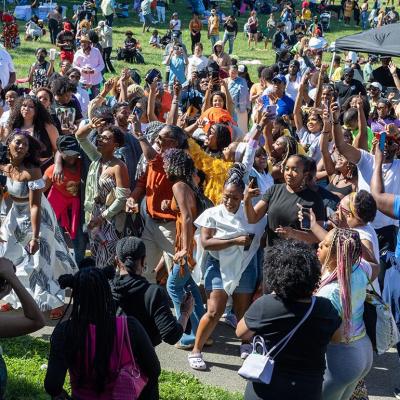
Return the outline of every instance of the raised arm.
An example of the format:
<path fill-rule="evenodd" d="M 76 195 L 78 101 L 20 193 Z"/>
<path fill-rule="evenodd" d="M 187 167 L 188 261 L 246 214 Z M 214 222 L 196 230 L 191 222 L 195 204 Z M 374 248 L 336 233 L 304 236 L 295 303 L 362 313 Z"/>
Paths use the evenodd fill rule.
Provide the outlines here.
<path fill-rule="evenodd" d="M 320 69 L 318 78 L 316 90 L 315 101 L 314 106 L 318 108 L 321 104 L 322 88 L 323 82 L 324 84 L 324 79 L 326 75 L 328 67 L 328 65 L 326 64 L 322 64 Z"/>
<path fill-rule="evenodd" d="M 298 130 L 302 129 L 304 125 L 303 122 L 303 117 L 301 108 L 303 100 L 304 94 L 306 92 L 306 88 L 308 85 L 309 77 L 310 77 L 309 73 L 306 73 L 302 78 L 299 88 L 294 107 L 293 115 L 296 128 Z"/>
<path fill-rule="evenodd" d="M 383 156 L 382 152 L 379 148 L 379 145 L 375 145 L 375 164 L 373 173 L 370 184 L 371 193 L 376 201 L 377 207 L 379 211 L 392 218 L 396 218 L 394 212 L 395 194 L 385 193 L 384 184 L 382 174 Z"/>
<path fill-rule="evenodd" d="M 395 85 L 398 91 L 399 90 L 400 92 L 400 80 L 397 73 L 397 66 L 393 63 L 395 62 L 391 62 L 389 65 L 389 68 L 391 73 L 394 80 Z"/>
<path fill-rule="evenodd" d="M 201 112 L 203 113 L 204 112 L 211 107 L 211 102 L 210 104 L 211 98 L 212 90 L 214 83 L 215 83 L 213 79 L 210 78 L 209 81 L 207 89 L 205 95 Z"/>
<path fill-rule="evenodd" d="M 334 175 L 336 171 L 335 168 L 335 164 L 332 160 L 331 155 L 329 151 L 329 137 L 332 131 L 332 127 L 331 116 L 329 110 L 325 109 L 322 115 L 322 117 L 324 124 L 321 137 L 319 141 L 322 157 L 322 161 L 323 161 L 326 173 L 330 176 Z"/>
<path fill-rule="evenodd" d="M 244 211 L 247 219 L 250 224 L 254 224 L 261 220 L 268 210 L 268 203 L 264 200 L 260 200 L 254 207 L 252 203 L 252 198 L 260 195 L 260 189 L 252 187 L 252 183 L 250 183 L 244 194 Z"/>
<path fill-rule="evenodd" d="M 361 153 L 360 150 L 345 142 L 343 136 L 342 128 L 341 127 L 339 118 L 340 114 L 340 107 L 338 103 L 332 103 L 331 107 L 333 128 L 332 129 L 334 139 L 336 147 L 341 154 L 347 159 L 347 161 L 352 163 L 357 164 L 361 157 Z"/>
<path fill-rule="evenodd" d="M 149 93 L 148 100 L 147 115 L 149 122 L 155 121 L 159 120 L 158 119 L 155 113 L 155 105 L 157 86 L 158 82 L 158 78 L 155 78 L 151 84 L 149 86 Z"/>
<path fill-rule="evenodd" d="M 31 239 L 28 244 L 29 254 L 35 254 L 39 249 L 39 244 L 40 240 L 39 236 L 40 232 L 41 210 L 41 200 L 43 185 L 42 187 L 33 185 L 29 189 L 30 220 L 31 220 L 32 231 L 32 235 Z M 31 181 L 39 180 L 43 177 L 39 168 L 31 169 Z M 29 181 L 28 185 L 31 183 Z"/>
<path fill-rule="evenodd" d="M 166 123 L 170 125 L 177 125 L 179 106 L 179 99 L 181 91 L 181 87 L 180 83 L 176 81 L 173 86 L 173 98 L 170 111 L 169 112 L 167 118 Z"/>
<path fill-rule="evenodd" d="M 11 261 L 5 258 L 0 258 L 0 277 L 6 281 L 10 289 L 14 290 L 21 304 L 23 312 L 23 315 L 11 313 L 1 313 L 0 318 L 0 337 L 3 338 L 19 336 L 31 333 L 42 328 L 45 322 L 41 312 L 35 301 L 28 292 L 15 274 L 13 265 Z M 3 293 L 1 293 L 0 298 L 2 297 Z"/>
<path fill-rule="evenodd" d="M 129 122 L 133 125 L 134 131 L 134 135 L 137 139 L 138 140 L 142 150 L 143 154 L 147 161 L 150 161 L 156 157 L 157 153 L 156 151 L 147 140 L 146 136 L 144 136 L 141 130 L 141 126 L 140 122 L 137 117 L 136 114 L 132 114 L 129 118 Z"/>
<path fill-rule="evenodd" d="M 359 130 L 357 135 L 355 138 L 353 143 L 354 147 L 368 151 L 368 139 L 367 122 L 366 117 L 364 112 L 363 99 L 362 95 L 360 93 L 357 98 L 358 121 Z"/>
<path fill-rule="evenodd" d="M 230 93 L 228 89 L 228 85 L 226 80 L 222 79 L 221 80 L 221 90 L 226 96 L 226 107 L 229 112 L 231 115 L 232 117 L 234 114 L 234 106 L 232 98 Z"/>

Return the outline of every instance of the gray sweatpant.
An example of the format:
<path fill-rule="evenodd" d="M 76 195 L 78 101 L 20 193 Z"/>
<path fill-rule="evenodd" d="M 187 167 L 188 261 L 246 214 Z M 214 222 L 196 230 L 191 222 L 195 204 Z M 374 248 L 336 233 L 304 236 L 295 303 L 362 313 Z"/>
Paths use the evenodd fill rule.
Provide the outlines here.
<path fill-rule="evenodd" d="M 348 344 L 341 343 L 339 344 L 329 344 L 327 350 L 326 356 L 327 366 L 324 376 L 322 396 L 322 400 L 349 400 L 359 380 L 365 377 L 371 368 L 373 360 L 373 352 L 371 343 L 369 338 L 366 334 L 364 337 Z"/>

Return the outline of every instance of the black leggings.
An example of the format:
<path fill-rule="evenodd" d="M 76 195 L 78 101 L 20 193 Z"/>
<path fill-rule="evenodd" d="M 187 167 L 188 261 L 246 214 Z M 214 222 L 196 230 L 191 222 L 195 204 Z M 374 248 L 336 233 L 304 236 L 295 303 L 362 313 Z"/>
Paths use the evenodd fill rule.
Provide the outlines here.
<path fill-rule="evenodd" d="M 103 58 L 105 66 L 104 71 L 106 72 L 110 72 L 114 73 L 115 71 L 115 70 L 111 61 L 111 59 L 112 47 L 106 47 L 108 48 L 103 48 Z"/>
<path fill-rule="evenodd" d="M 56 44 L 56 38 L 60 30 L 59 22 L 57 20 L 53 19 L 49 19 L 48 24 L 49 31 L 50 35 L 51 42 L 52 44 Z"/>
<path fill-rule="evenodd" d="M 200 31 L 196 33 L 193 35 L 191 32 L 191 38 L 192 44 L 191 46 L 192 54 L 194 54 L 194 50 L 195 44 L 200 42 L 201 38 L 201 33 Z"/>

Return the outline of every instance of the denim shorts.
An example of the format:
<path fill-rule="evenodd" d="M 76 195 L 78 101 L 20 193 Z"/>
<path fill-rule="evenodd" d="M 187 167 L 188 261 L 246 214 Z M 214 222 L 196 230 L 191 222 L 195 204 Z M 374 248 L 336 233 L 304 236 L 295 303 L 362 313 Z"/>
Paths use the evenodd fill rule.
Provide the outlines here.
<path fill-rule="evenodd" d="M 221 275 L 220 268 L 219 260 L 214 258 L 209 254 L 206 263 L 206 270 L 204 276 L 204 285 L 206 291 L 219 290 L 223 290 L 223 284 Z M 254 293 L 258 279 L 257 257 L 254 256 L 242 274 L 239 283 L 234 292 L 235 293 Z"/>

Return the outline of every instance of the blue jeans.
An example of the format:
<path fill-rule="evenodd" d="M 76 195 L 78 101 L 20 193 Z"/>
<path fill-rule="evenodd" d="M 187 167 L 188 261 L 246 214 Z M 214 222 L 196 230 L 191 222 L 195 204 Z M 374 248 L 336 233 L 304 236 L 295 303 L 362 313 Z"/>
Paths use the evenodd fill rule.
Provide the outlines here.
<path fill-rule="evenodd" d="M 228 40 L 229 44 L 229 54 L 230 56 L 233 52 L 233 46 L 235 38 L 235 33 L 226 32 L 225 30 L 223 41 L 224 45 L 225 45 Z"/>
<path fill-rule="evenodd" d="M 366 12 L 362 12 L 361 15 L 361 24 L 362 30 L 367 30 L 369 28 L 368 13 Z"/>
<path fill-rule="evenodd" d="M 174 305 L 175 312 L 178 320 L 181 314 L 180 308 L 183 297 L 185 293 L 184 288 L 189 288 L 194 300 L 194 308 L 192 314 L 190 315 L 191 329 L 190 334 L 184 333 L 179 342 L 183 345 L 188 345 L 194 343 L 198 326 L 201 319 L 205 312 L 201 295 L 198 287 L 192 277 L 187 265 L 184 268 L 184 275 L 182 276 L 180 272 L 180 265 L 175 264 L 172 269 L 167 281 L 167 291 Z"/>
<path fill-rule="evenodd" d="M 219 42 L 219 34 L 215 35 L 210 35 L 211 46 L 213 47 L 218 40 Z"/>

